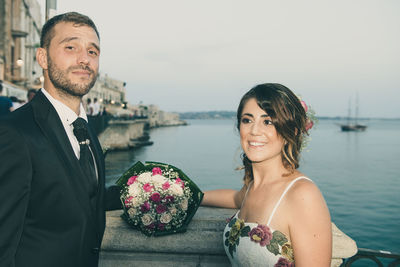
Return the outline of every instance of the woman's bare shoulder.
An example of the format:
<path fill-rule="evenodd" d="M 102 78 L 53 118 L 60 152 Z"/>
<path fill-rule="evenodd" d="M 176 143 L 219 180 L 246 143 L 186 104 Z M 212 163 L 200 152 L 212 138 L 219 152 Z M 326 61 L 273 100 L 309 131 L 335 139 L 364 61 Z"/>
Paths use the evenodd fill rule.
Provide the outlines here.
<path fill-rule="evenodd" d="M 286 199 L 288 203 L 288 207 L 291 211 L 298 212 L 302 212 L 306 209 L 314 209 L 324 208 L 326 205 L 324 198 L 320 190 L 316 184 L 312 181 L 308 179 L 298 179 L 293 185 L 287 193 Z"/>

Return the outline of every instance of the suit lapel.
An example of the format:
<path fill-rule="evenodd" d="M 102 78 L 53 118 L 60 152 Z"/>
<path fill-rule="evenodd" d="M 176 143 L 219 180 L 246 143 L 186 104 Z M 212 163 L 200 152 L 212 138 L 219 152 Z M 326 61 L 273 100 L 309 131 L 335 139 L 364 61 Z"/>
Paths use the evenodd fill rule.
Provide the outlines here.
<path fill-rule="evenodd" d="M 105 172 L 104 157 L 101 146 L 98 140 L 97 136 L 94 135 L 94 132 L 89 125 L 88 129 L 89 135 L 91 141 L 90 146 L 95 159 L 97 169 L 98 179 L 97 193 L 96 206 L 97 211 L 96 213 L 96 217 L 99 224 L 96 224 L 96 229 L 100 241 L 104 228 L 104 223 L 105 219 L 104 207 Z"/>
<path fill-rule="evenodd" d="M 86 187 L 86 181 L 80 167 L 79 162 L 75 155 L 63 125 L 55 109 L 40 90 L 32 102 L 31 101 L 35 120 L 40 128 L 53 146 L 60 160 L 63 164 L 68 175 L 66 178 L 70 184 L 77 199 L 87 214 L 94 214 L 89 204 L 90 202 Z"/>

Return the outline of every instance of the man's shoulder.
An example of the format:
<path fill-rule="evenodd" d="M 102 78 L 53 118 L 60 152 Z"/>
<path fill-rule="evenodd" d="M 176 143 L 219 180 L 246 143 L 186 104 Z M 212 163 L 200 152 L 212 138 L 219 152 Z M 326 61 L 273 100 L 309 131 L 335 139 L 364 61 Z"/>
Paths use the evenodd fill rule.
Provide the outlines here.
<path fill-rule="evenodd" d="M 33 118 L 33 114 L 31 105 L 28 103 L 24 105 L 23 105 L 14 111 L 0 117 L 0 125 L 2 126 L 7 125 L 11 127 L 18 127 L 16 128 L 22 127 L 24 128 L 28 126 L 34 121 Z"/>

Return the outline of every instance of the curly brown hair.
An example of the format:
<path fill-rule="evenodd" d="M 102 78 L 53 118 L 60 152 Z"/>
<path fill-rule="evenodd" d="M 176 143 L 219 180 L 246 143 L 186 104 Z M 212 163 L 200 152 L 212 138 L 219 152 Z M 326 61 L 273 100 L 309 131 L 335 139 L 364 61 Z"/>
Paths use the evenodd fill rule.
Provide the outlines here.
<path fill-rule="evenodd" d="M 285 141 L 285 144 L 282 148 L 281 154 L 282 158 L 282 162 L 286 169 L 292 174 L 299 166 L 299 160 L 300 152 L 304 138 L 308 133 L 306 129 L 307 115 L 298 97 L 288 88 L 280 84 L 274 83 L 264 83 L 256 86 L 249 90 L 241 99 L 237 112 L 237 128 L 240 132 L 240 125 L 243 108 L 249 99 L 255 99 L 259 107 L 267 113 L 271 118 L 277 132 Z M 244 153 L 242 159 L 245 171 L 244 177 L 244 181 L 246 185 L 253 179 L 252 164 Z"/>

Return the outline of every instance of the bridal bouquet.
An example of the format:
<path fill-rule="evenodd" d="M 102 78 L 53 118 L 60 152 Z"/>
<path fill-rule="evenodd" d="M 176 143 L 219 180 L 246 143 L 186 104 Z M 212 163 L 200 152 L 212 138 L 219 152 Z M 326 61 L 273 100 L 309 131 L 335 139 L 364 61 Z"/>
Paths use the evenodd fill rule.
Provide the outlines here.
<path fill-rule="evenodd" d="M 168 164 L 153 162 L 147 162 L 144 164 L 139 161 L 135 164 L 118 179 L 117 183 L 122 189 L 120 197 L 123 205 L 124 212 L 122 218 L 128 222 L 133 227 L 139 230 L 147 236 L 158 236 L 186 231 L 187 226 L 197 210 L 203 197 L 203 193 L 180 169 Z"/>

